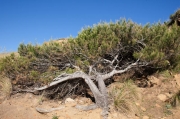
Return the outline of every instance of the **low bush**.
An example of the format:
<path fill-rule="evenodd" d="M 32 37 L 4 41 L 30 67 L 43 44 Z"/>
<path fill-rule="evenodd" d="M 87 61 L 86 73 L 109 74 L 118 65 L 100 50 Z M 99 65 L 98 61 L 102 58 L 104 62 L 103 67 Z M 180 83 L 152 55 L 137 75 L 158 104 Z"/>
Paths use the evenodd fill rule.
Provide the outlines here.
<path fill-rule="evenodd" d="M 179 71 L 180 63 L 180 45 L 180 27 L 173 25 L 170 29 L 165 25 L 161 23 L 152 24 L 148 24 L 143 26 L 138 24 L 131 21 L 126 21 L 124 18 L 114 23 L 107 23 L 103 22 L 93 26 L 94 27 L 86 27 L 80 32 L 76 38 L 69 37 L 66 42 L 59 42 L 51 41 L 48 43 L 44 43 L 43 45 L 21 44 L 18 49 L 20 56 L 16 56 L 13 54 L 4 58 L 0 59 L 0 72 L 6 76 L 11 79 L 30 80 L 34 81 L 49 82 L 53 78 L 61 73 L 66 72 L 70 73 L 74 72 L 79 69 L 75 69 L 74 66 L 78 67 L 86 73 L 88 73 L 90 65 L 95 67 L 97 72 L 104 73 L 110 72 L 112 67 L 108 67 L 106 62 L 102 63 L 103 58 L 104 59 L 112 61 L 115 56 L 118 55 L 117 59 L 113 65 L 120 69 L 126 68 L 129 64 L 138 60 L 147 64 L 149 64 L 140 69 L 142 71 L 137 71 L 144 73 L 145 70 L 148 75 L 148 71 L 154 72 L 158 70 L 162 71 L 165 70 L 170 70 Z"/>

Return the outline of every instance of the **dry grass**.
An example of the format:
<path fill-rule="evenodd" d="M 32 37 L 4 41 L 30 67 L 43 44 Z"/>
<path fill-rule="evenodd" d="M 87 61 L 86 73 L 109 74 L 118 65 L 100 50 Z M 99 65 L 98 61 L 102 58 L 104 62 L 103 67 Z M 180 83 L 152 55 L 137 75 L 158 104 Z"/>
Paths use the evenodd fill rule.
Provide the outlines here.
<path fill-rule="evenodd" d="M 123 85 L 119 84 L 122 86 L 117 86 L 113 87 L 109 93 L 110 93 L 110 97 L 111 97 L 113 101 L 113 105 L 116 110 L 122 113 L 127 114 L 130 112 L 135 112 L 137 108 L 136 107 L 135 102 L 138 100 L 139 96 L 138 92 L 135 85 L 132 85 L 134 84 L 130 81 L 125 82 Z"/>
<path fill-rule="evenodd" d="M 6 77 L 2 76 L 0 76 L 0 96 L 4 98 L 9 98 L 12 90 L 12 85 L 10 79 Z"/>
<path fill-rule="evenodd" d="M 68 39 L 66 38 L 62 38 L 60 39 L 47 41 L 42 44 L 50 45 L 48 44 L 52 43 L 57 43 L 62 44 L 63 43 L 67 43 Z"/>
<path fill-rule="evenodd" d="M 0 53 L 0 58 L 4 58 L 4 57 L 8 56 L 14 52 L 10 52 L 12 53 Z M 13 53 L 17 56 L 20 55 L 16 52 Z"/>
<path fill-rule="evenodd" d="M 0 53 L 0 58 L 3 58 L 10 55 L 9 53 Z"/>

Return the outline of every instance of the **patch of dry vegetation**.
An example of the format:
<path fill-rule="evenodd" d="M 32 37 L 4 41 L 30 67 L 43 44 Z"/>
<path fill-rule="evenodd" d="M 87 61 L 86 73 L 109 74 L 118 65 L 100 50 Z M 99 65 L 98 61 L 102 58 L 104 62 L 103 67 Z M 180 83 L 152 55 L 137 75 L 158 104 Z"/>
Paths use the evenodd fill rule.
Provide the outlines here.
<path fill-rule="evenodd" d="M 121 85 L 120 83 L 112 88 L 109 92 L 110 96 L 113 101 L 113 105 L 116 110 L 122 113 L 127 114 L 131 112 L 133 112 L 137 111 L 137 109 L 135 103 L 139 98 L 139 96 L 136 86 L 130 81 L 128 81 L 126 82 Z"/>
<path fill-rule="evenodd" d="M 0 58 L 3 58 L 10 55 L 10 53 L 0 53 Z"/>
<path fill-rule="evenodd" d="M 12 87 L 10 79 L 1 75 L 0 78 L 0 96 L 2 96 L 4 98 L 9 98 L 12 91 Z"/>
<path fill-rule="evenodd" d="M 0 53 L 0 59 L 3 58 L 7 57 L 5 56 L 10 56 L 12 53 Z M 14 53 L 17 57 L 19 54 L 16 52 L 14 52 Z"/>

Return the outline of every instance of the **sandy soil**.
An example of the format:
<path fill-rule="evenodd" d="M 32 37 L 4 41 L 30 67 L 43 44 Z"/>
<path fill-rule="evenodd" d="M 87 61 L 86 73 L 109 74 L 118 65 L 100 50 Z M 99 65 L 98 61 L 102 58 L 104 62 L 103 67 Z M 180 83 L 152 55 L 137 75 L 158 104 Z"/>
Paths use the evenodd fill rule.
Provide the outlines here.
<path fill-rule="evenodd" d="M 80 97 L 71 102 L 62 103 L 62 101 L 58 101 L 48 100 L 42 97 L 43 96 L 38 96 L 28 93 L 26 94 L 16 94 L 10 97 L 10 99 L 6 100 L 0 102 L 0 119 L 53 119 L 53 115 L 58 117 L 58 119 L 102 119 L 101 114 L 101 109 L 97 109 L 89 111 L 82 111 L 75 108 L 76 104 L 81 104 L 85 105 L 92 104 L 91 100 L 87 98 Z M 172 96 L 172 94 L 173 94 L 180 89 L 180 75 L 175 75 L 174 78 L 154 77 L 156 76 L 150 77 L 149 76 L 149 81 L 150 81 L 155 84 L 151 87 L 142 88 L 138 88 L 138 90 L 141 95 L 140 100 L 137 100 L 136 105 L 137 105 L 138 113 L 132 113 L 127 115 L 119 113 L 112 109 L 110 111 L 108 119 L 180 119 L 180 106 L 179 106 L 175 108 L 167 108 L 168 103 L 163 100 L 165 100 Z M 51 113 L 42 114 L 36 111 L 36 107 L 47 109 L 59 107 L 59 106 L 63 106 L 66 107 L 62 109 L 57 111 L 49 112 Z M 116 84 L 111 84 L 114 85 Z"/>

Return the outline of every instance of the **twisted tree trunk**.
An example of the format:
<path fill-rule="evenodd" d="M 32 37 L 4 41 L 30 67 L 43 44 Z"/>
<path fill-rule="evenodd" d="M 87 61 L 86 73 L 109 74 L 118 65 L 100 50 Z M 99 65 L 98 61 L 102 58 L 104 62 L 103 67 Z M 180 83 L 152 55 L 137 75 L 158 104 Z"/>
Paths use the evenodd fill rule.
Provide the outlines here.
<path fill-rule="evenodd" d="M 33 92 L 40 91 L 47 89 L 51 87 L 59 84 L 65 81 L 71 80 L 75 80 L 80 78 L 85 80 L 84 81 L 86 82 L 93 94 L 95 99 L 96 105 L 92 105 L 85 107 L 79 106 L 75 106 L 78 108 L 83 110 L 87 110 L 94 109 L 98 107 L 102 109 L 103 109 L 102 115 L 105 119 L 107 117 L 109 109 L 108 104 L 109 104 L 108 99 L 108 95 L 104 81 L 107 79 L 111 78 L 112 76 L 116 74 L 120 74 L 125 72 L 134 67 L 138 66 L 138 61 L 136 62 L 131 64 L 124 69 L 122 70 L 117 70 L 115 69 L 110 72 L 106 74 L 100 74 L 96 72 L 96 75 L 92 76 L 83 72 L 84 71 L 78 71 L 72 74 L 68 74 L 60 75 L 54 79 L 54 81 L 50 83 L 51 84 L 39 88 L 35 88 Z M 92 79 L 93 76 L 95 81 L 96 80 L 98 83 L 98 88 L 95 84 Z"/>

